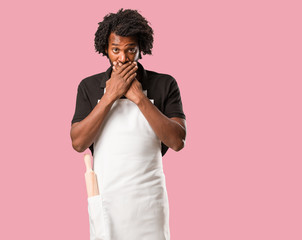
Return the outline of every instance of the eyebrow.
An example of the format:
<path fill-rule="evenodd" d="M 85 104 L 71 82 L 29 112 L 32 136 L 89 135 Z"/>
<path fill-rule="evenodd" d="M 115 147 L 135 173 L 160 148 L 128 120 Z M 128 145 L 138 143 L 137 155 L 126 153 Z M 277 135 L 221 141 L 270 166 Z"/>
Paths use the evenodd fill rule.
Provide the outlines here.
<path fill-rule="evenodd" d="M 136 46 L 136 44 L 134 43 L 130 43 L 132 44 L 128 44 L 125 46 Z M 110 45 L 119 46 L 119 44 L 113 43 Z"/>

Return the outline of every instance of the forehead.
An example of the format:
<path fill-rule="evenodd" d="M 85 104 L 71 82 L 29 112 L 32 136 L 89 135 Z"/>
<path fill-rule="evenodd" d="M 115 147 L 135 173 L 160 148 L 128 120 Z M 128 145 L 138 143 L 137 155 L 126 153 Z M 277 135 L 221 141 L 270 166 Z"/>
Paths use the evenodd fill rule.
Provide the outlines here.
<path fill-rule="evenodd" d="M 114 34 L 116 33 L 111 33 L 109 36 L 108 41 L 110 46 L 111 45 L 122 45 L 135 44 L 135 45 L 137 44 L 137 40 L 135 36 L 131 36 L 125 37 Z"/>

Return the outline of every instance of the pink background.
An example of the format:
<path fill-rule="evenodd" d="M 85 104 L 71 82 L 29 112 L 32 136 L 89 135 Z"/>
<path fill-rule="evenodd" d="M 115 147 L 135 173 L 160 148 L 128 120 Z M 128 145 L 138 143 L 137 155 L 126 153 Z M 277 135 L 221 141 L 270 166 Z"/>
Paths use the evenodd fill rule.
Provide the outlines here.
<path fill-rule="evenodd" d="M 83 156 L 72 149 L 69 134 L 70 124 L 74 111 L 77 86 L 84 77 L 106 70 L 109 65 L 107 59 L 95 53 L 93 41 L 98 22 L 109 12 L 116 12 L 120 7 L 137 9 L 150 21 L 155 33 L 153 56 L 144 56 L 141 62 L 147 69 L 171 74 L 178 81 L 187 118 L 187 136 L 186 147 L 177 154 L 170 149 L 164 159 L 164 165 L 170 204 L 170 224 L 172 240 L 197 239 L 213 240 L 302 239 L 302 197 L 301 190 L 302 130 L 301 97 L 302 64 L 301 1 L 184 1 L 161 1 L 146 3 L 142 1 L 75 1 L 29 1 L 7 1 L 1 4 L 1 135 L 2 163 L 1 172 L 0 239 L 89 239 L 89 230 Z"/>

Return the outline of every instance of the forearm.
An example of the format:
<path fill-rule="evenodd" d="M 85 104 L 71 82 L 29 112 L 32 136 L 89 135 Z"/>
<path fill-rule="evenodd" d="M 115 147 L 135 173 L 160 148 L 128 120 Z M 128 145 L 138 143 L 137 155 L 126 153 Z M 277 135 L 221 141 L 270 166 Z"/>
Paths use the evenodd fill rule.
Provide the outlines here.
<path fill-rule="evenodd" d="M 85 151 L 94 141 L 97 135 L 101 125 L 102 124 L 114 101 L 109 98 L 105 93 L 104 95 L 94 109 L 90 113 L 86 118 L 79 122 L 73 124 L 71 128 L 70 134 L 72 141 L 72 145 L 75 150 L 79 152 Z"/>
<path fill-rule="evenodd" d="M 138 101 L 137 105 L 149 123 L 155 133 L 158 137 L 165 145 L 174 150 L 177 151 L 181 150 L 184 146 L 186 134 L 185 126 L 183 126 L 179 123 L 167 117 L 158 110 L 150 101 L 147 97 L 143 97 Z"/>

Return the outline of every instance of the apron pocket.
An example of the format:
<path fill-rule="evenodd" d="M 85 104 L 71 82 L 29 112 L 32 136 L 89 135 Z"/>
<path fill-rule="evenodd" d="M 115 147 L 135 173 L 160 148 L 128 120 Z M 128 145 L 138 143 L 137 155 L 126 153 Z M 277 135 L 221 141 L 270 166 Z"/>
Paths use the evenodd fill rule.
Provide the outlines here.
<path fill-rule="evenodd" d="M 104 220 L 103 209 L 101 196 L 99 195 L 95 195 L 97 196 L 88 197 L 88 211 L 89 215 L 90 233 L 90 240 L 106 240 L 104 225 L 105 227 Z"/>

